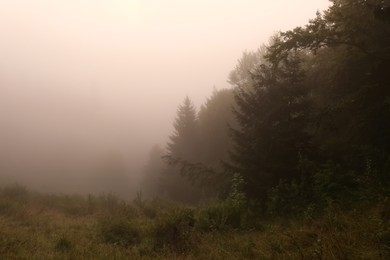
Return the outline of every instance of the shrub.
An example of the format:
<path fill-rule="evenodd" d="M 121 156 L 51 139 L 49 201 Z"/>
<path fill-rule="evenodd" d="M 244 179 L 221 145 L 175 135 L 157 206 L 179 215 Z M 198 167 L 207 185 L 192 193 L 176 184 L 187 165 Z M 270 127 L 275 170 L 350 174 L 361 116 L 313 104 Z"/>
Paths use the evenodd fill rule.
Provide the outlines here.
<path fill-rule="evenodd" d="M 216 230 L 221 230 L 227 228 L 241 228 L 241 221 L 242 211 L 235 205 L 230 201 L 225 201 L 203 207 L 198 210 L 195 215 L 195 226 L 198 230 L 206 232 Z"/>
<path fill-rule="evenodd" d="M 2 199 L 0 199 L 0 216 L 2 215 L 6 216 L 11 215 L 16 211 L 15 206 L 15 204 L 10 202 L 10 201 Z"/>
<path fill-rule="evenodd" d="M 231 189 L 227 199 L 232 206 L 238 209 L 242 209 L 246 206 L 248 202 L 247 197 L 244 191 L 245 183 L 243 176 L 239 173 L 235 173 L 233 176 L 231 185 Z"/>
<path fill-rule="evenodd" d="M 79 217 L 84 216 L 88 214 L 88 208 L 84 198 L 80 196 L 65 196 L 58 202 L 61 202 L 58 206 L 61 211 L 67 215 L 73 217 Z"/>
<path fill-rule="evenodd" d="M 341 165 L 330 162 L 322 166 L 320 171 L 317 172 L 314 176 L 314 190 L 323 204 L 330 200 L 341 202 L 342 201 L 348 203 L 356 200 L 357 183 L 356 182 L 356 173 L 352 171 L 345 169 Z"/>
<path fill-rule="evenodd" d="M 6 187 L 2 189 L 0 193 L 2 197 L 3 197 L 17 201 L 21 202 L 25 202 L 28 200 L 29 194 L 27 188 L 18 184 L 14 184 L 13 186 Z"/>
<path fill-rule="evenodd" d="M 249 206 L 249 202 L 244 191 L 245 182 L 241 174 L 235 173 L 232 178 L 230 191 L 225 201 L 220 202 L 201 207 L 197 210 L 195 217 L 196 221 L 195 225 L 197 229 L 204 231 L 221 230 L 227 228 L 238 228 L 243 229 L 252 228 L 254 225 L 253 220 L 254 222 L 255 217 Z"/>
<path fill-rule="evenodd" d="M 194 224 L 194 215 L 193 210 L 186 208 L 184 209 L 180 208 L 176 208 L 160 214 L 155 220 L 152 226 L 151 232 L 151 236 L 153 241 L 153 245 L 155 249 L 159 249 L 168 248 L 177 252 L 183 252 L 188 250 L 193 245 L 191 242 L 191 234 L 193 230 Z"/>
<path fill-rule="evenodd" d="M 95 203 L 95 207 L 99 208 L 103 213 L 110 215 L 121 216 L 124 218 L 129 218 L 127 219 L 133 218 L 138 216 L 138 212 L 136 208 L 122 200 L 121 200 L 113 194 L 105 194 L 107 195 L 102 195 L 96 199 Z"/>
<path fill-rule="evenodd" d="M 142 215 L 152 219 L 156 217 L 159 209 L 160 211 L 161 209 L 161 205 L 158 205 L 163 202 L 157 200 L 149 201 L 143 200 L 142 195 L 142 193 L 138 192 L 137 195 L 136 199 L 133 200 L 133 203 Z"/>
<path fill-rule="evenodd" d="M 220 230 L 226 227 L 227 225 L 228 215 L 227 208 L 223 203 L 219 203 L 217 204 L 205 206 L 201 208 L 198 209 L 195 215 L 195 228 L 203 232 L 207 232 L 215 230 Z"/>
<path fill-rule="evenodd" d="M 308 200 L 308 192 L 305 188 L 304 181 L 299 182 L 295 181 L 289 182 L 285 180 L 281 180 L 277 186 L 271 189 L 269 196 L 268 202 L 267 209 L 268 214 L 276 216 L 282 216 L 295 215 L 304 212 L 310 204 Z"/>
<path fill-rule="evenodd" d="M 140 243 L 141 239 L 140 230 L 134 224 L 123 218 L 109 218 L 101 221 L 100 225 L 100 229 L 101 235 L 103 239 L 106 243 L 110 243 L 116 245 L 126 247 Z"/>
<path fill-rule="evenodd" d="M 71 242 L 68 238 L 64 237 L 61 237 L 57 242 L 55 248 L 55 250 L 63 252 L 68 251 L 73 247 L 72 243 Z"/>

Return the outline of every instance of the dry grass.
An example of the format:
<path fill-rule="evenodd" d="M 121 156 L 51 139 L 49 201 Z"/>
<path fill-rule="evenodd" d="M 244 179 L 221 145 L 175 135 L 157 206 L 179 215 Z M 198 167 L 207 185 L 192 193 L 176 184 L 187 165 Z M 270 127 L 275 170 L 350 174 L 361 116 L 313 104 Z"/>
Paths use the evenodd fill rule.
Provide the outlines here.
<path fill-rule="evenodd" d="M 330 209 L 321 217 L 308 221 L 297 219 L 283 220 L 259 220 L 262 227 L 262 231 L 229 229 L 204 232 L 197 229 L 191 214 L 197 209 L 159 208 L 156 215 L 148 216 L 143 208 L 132 205 L 127 205 L 114 199 L 118 205 L 113 207 L 104 202 L 104 198 L 94 198 L 97 205 L 91 210 L 90 200 L 78 197 L 71 199 L 60 196 L 41 196 L 25 201 L 2 196 L 0 202 L 0 259 L 153 259 L 321 259 L 390 259 L 390 233 L 387 219 L 381 215 L 381 210 L 377 208 L 363 212 L 352 211 L 346 212 Z M 138 236 L 133 239 L 127 232 L 125 227 Z M 115 242 L 125 238 L 130 239 L 130 243 Z M 113 232 L 108 239 L 105 232 Z M 109 226 L 115 222 L 115 227 Z M 159 234 L 166 231 L 168 234 Z"/>

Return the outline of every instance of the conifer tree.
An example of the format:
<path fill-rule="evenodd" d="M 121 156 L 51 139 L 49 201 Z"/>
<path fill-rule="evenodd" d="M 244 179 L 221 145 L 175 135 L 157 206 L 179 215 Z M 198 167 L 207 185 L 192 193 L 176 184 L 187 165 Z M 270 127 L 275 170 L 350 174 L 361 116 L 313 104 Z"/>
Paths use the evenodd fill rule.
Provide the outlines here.
<path fill-rule="evenodd" d="M 168 155 L 174 158 L 180 158 L 186 160 L 191 161 L 195 159 L 197 155 L 197 137 L 198 135 L 197 114 L 193 104 L 188 95 L 184 100 L 183 104 L 178 107 L 177 116 L 173 125 L 174 127 L 174 133 L 170 137 L 170 141 L 167 146 Z"/>
<path fill-rule="evenodd" d="M 253 75 L 254 83 L 251 89 L 239 87 L 235 88 L 235 98 L 237 105 L 235 112 L 240 128 L 231 130 L 234 143 L 232 154 L 233 163 L 230 168 L 243 175 L 247 186 L 248 196 L 264 201 L 268 190 L 278 183 L 280 179 L 291 179 L 299 176 L 298 168 L 300 157 L 307 153 L 309 146 L 309 137 L 306 130 L 309 113 L 309 105 L 306 86 L 304 82 L 304 74 L 301 68 L 301 58 L 299 52 L 292 52 L 285 59 L 276 63 L 262 64 Z"/>
<path fill-rule="evenodd" d="M 202 190 L 193 185 L 193 180 L 185 171 L 187 164 L 198 161 L 198 123 L 196 110 L 190 98 L 187 96 L 177 110 L 177 115 L 173 125 L 174 127 L 174 131 L 167 145 L 167 155 L 163 157 L 168 161 L 168 166 L 162 174 L 162 183 L 163 189 L 171 199 L 182 202 L 189 203 L 196 203 L 202 196 Z"/>

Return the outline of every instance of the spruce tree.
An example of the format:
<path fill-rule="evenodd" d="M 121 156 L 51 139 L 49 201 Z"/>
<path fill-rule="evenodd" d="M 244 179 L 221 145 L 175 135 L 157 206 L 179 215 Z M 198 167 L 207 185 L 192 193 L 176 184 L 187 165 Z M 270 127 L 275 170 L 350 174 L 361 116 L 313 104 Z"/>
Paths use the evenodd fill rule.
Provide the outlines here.
<path fill-rule="evenodd" d="M 170 140 L 167 146 L 168 155 L 174 158 L 180 158 L 184 160 L 193 161 L 197 156 L 197 147 L 198 129 L 197 114 L 193 104 L 188 95 L 184 100 L 183 104 L 178 107 L 177 116 L 173 125 L 174 127 L 174 133 L 170 136 Z"/>
<path fill-rule="evenodd" d="M 267 191 L 282 179 L 291 179 L 299 176 L 299 166 L 300 158 L 309 150 L 309 137 L 307 133 L 307 121 L 310 112 L 306 85 L 304 83 L 304 74 L 301 68 L 301 58 L 299 52 L 292 52 L 281 61 L 261 65 L 253 75 L 254 83 L 251 89 L 239 87 L 235 88 L 235 98 L 237 105 L 235 112 L 240 128 L 231 130 L 234 143 L 234 148 L 232 152 L 232 158 L 233 164 L 229 167 L 242 174 L 246 182 L 247 192 L 250 197 L 265 201 Z"/>
<path fill-rule="evenodd" d="M 202 190 L 194 186 L 193 180 L 186 173 L 186 164 L 198 161 L 198 123 L 196 110 L 190 98 L 187 96 L 177 110 L 177 115 L 173 125 L 174 127 L 174 131 L 167 145 L 167 155 L 163 157 L 168 161 L 168 166 L 162 174 L 162 183 L 163 189 L 171 199 L 186 203 L 196 203 L 202 196 Z"/>

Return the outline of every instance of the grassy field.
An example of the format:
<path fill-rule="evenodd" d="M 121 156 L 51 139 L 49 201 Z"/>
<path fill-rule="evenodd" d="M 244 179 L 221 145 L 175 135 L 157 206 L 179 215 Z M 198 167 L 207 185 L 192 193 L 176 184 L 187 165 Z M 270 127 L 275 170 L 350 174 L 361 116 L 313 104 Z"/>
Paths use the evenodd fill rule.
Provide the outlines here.
<path fill-rule="evenodd" d="M 175 205 L 160 201 L 143 201 L 140 197 L 131 203 L 126 203 L 111 195 L 82 197 L 78 196 L 52 195 L 30 192 L 20 186 L 16 186 L 0 190 L 0 259 L 157 259 L 346 259 L 390 259 L 390 234 L 388 218 L 380 205 L 364 211 L 352 210 L 345 211 L 335 207 L 328 207 L 321 216 L 314 217 L 308 212 L 297 218 L 283 219 L 258 216 L 238 211 L 225 203 L 212 203 L 194 208 Z"/>

